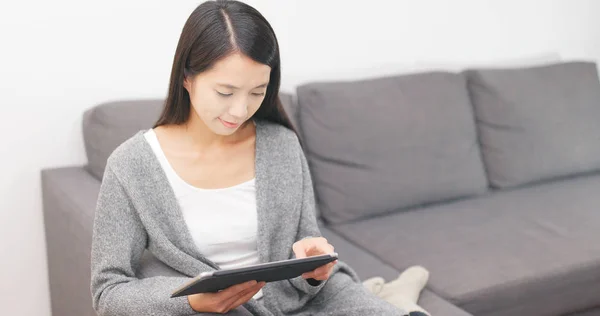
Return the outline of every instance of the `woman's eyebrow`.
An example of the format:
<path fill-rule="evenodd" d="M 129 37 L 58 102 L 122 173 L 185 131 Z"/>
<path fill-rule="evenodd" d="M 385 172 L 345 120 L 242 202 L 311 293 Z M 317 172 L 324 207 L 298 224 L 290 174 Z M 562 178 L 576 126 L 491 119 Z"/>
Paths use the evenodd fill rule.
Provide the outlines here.
<path fill-rule="evenodd" d="M 230 84 L 218 83 L 217 84 L 217 85 L 228 88 L 236 90 L 236 89 L 240 89 L 240 88 Z M 268 83 L 264 83 L 254 88 L 254 89 L 267 87 Z"/>

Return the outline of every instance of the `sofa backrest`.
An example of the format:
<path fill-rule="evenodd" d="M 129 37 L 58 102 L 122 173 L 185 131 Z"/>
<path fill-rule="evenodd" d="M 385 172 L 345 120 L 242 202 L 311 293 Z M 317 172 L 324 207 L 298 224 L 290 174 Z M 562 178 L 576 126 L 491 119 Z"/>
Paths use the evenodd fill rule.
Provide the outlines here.
<path fill-rule="evenodd" d="M 165 101 L 161 99 L 149 99 L 147 100 L 133 100 L 109 102 L 98 105 L 91 108 L 86 111 L 83 116 L 83 131 L 84 143 L 88 161 L 86 168 L 92 175 L 99 179 L 102 179 L 107 159 L 110 155 L 119 145 L 139 131 L 145 129 L 153 128 L 152 127 L 159 117 Z M 291 106 L 292 96 L 285 93 L 280 93 L 280 98 L 286 111 Z M 290 117 L 294 124 L 295 117 Z"/>
<path fill-rule="evenodd" d="M 489 184 L 494 188 L 509 188 L 557 178 L 600 170 L 600 84 L 595 62 L 556 62 L 551 64 L 527 67 L 472 69 L 460 73 L 444 72 L 429 72 L 362 80 L 304 84 L 297 89 L 297 102 L 288 93 L 279 94 L 282 102 L 303 143 L 311 169 L 321 216 L 328 222 L 341 223 L 422 205 L 485 193 Z M 89 109 L 84 115 L 83 130 L 89 172 L 101 180 L 107 158 L 117 146 L 140 130 L 150 128 L 159 116 L 164 100 L 136 100 L 105 103 Z"/>
<path fill-rule="evenodd" d="M 430 72 L 374 79 L 341 82 L 313 83 L 300 86 L 297 91 L 298 122 L 305 151 L 310 165 L 321 216 L 329 223 L 341 223 L 382 214 L 413 206 L 476 195 L 487 191 L 487 181 L 477 141 L 473 110 L 466 87 L 466 78 L 462 73 L 439 72 Z"/>
<path fill-rule="evenodd" d="M 600 170 L 600 84 L 595 63 L 589 62 L 564 62 L 532 67 L 499 69 L 478 69 L 466 71 L 468 85 L 476 116 L 483 158 L 491 185 L 497 188 L 510 188 L 561 177 Z"/>
<path fill-rule="evenodd" d="M 163 100 L 155 99 L 139 100 L 118 101 L 105 103 L 92 107 L 85 112 L 83 118 L 83 133 L 85 148 L 88 160 L 86 167 L 89 172 L 98 179 L 102 179 L 107 159 L 112 152 L 122 143 L 140 130 L 151 128 L 158 118 L 163 106 Z"/>

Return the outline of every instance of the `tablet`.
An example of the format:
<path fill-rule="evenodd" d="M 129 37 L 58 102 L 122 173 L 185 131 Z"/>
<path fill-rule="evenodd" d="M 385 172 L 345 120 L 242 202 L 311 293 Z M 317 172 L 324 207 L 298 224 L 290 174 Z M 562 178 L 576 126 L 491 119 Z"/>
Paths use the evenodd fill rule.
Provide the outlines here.
<path fill-rule="evenodd" d="M 204 272 L 179 288 L 172 292 L 171 297 L 175 297 L 184 296 L 201 293 L 214 293 L 234 285 L 254 280 L 258 282 L 270 282 L 284 280 L 294 278 L 300 276 L 304 273 L 312 271 L 319 267 L 338 259 L 338 254 L 334 253 L 297 259 L 292 259 L 260 264 L 240 268 L 219 270 L 208 272 Z"/>

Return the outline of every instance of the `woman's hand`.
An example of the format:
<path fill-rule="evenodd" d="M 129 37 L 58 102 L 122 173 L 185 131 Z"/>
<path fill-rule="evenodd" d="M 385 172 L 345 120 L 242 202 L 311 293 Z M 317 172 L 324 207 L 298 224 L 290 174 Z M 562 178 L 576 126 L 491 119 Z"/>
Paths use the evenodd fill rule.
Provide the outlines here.
<path fill-rule="evenodd" d="M 224 314 L 236 308 L 250 300 L 265 284 L 265 282 L 248 281 L 248 282 L 232 286 L 216 293 L 201 293 L 187 296 L 189 304 L 195 312 L 218 313 Z"/>
<path fill-rule="evenodd" d="M 296 258 L 302 258 L 326 254 L 334 254 L 334 248 L 324 237 L 312 237 L 303 239 L 294 243 L 293 248 Z M 310 272 L 305 273 L 301 276 L 305 279 L 313 279 L 321 281 L 328 279 L 337 261 L 337 260 L 322 266 Z"/>

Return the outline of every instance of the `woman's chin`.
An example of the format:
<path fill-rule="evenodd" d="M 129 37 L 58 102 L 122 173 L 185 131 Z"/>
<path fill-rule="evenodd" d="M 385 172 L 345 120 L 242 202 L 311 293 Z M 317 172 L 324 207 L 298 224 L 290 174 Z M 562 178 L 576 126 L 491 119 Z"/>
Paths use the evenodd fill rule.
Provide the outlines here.
<path fill-rule="evenodd" d="M 234 128 L 227 127 L 222 124 L 217 120 L 216 124 L 210 129 L 216 134 L 222 136 L 228 136 L 233 134 L 238 130 L 239 126 Z"/>

